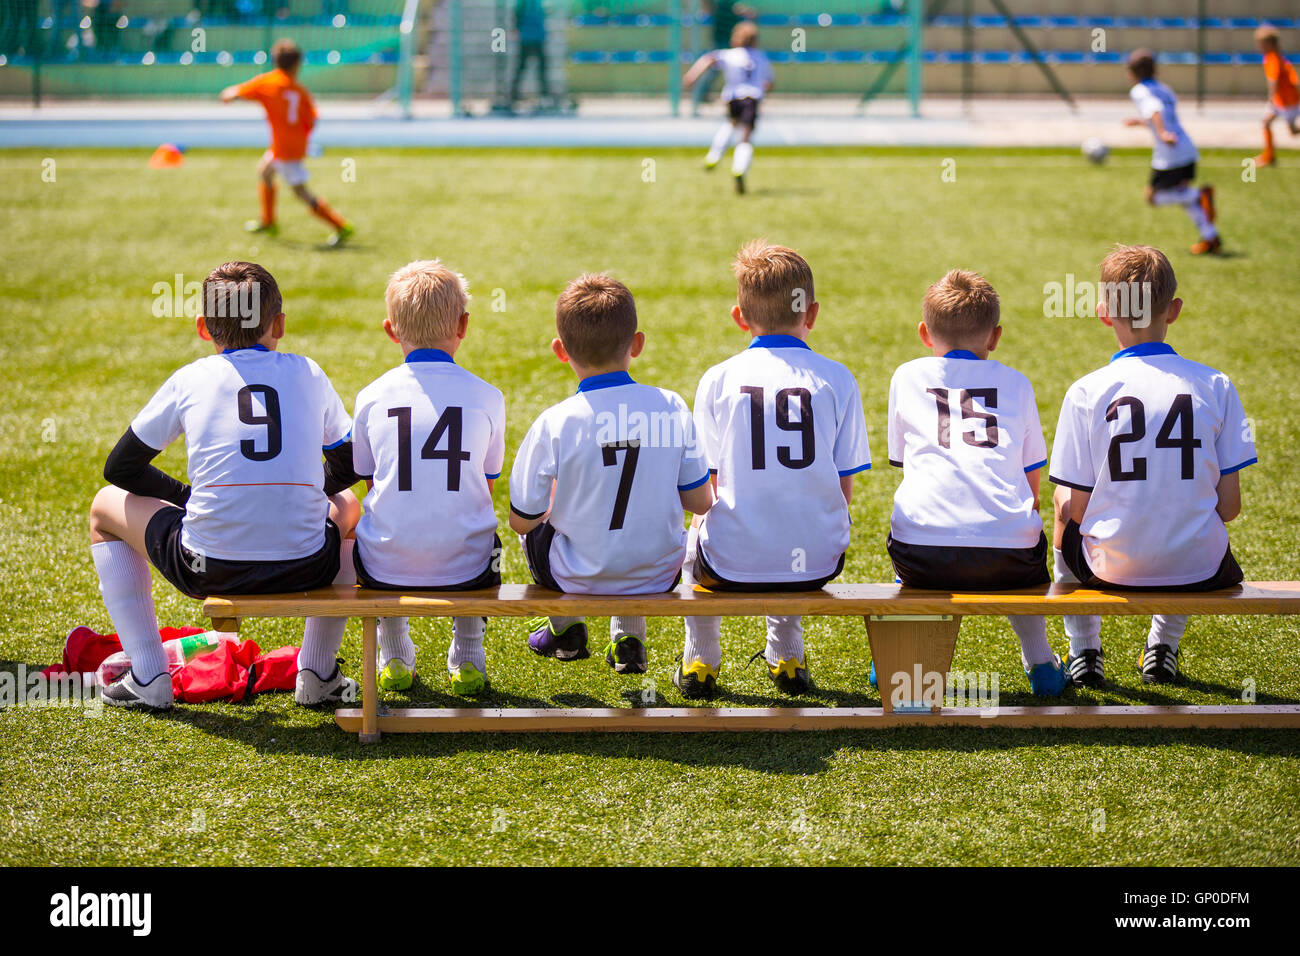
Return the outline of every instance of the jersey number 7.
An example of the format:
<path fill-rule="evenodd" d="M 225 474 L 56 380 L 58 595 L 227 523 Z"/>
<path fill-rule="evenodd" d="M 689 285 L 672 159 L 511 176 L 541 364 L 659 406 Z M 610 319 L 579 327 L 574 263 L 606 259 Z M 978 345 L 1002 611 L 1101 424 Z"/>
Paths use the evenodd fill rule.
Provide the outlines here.
<path fill-rule="evenodd" d="M 603 466 L 610 467 L 617 465 L 616 453 L 622 450 L 625 454 L 612 514 L 608 530 L 619 530 L 623 527 L 639 455 L 639 441 L 622 441 L 611 443 L 601 443 Z"/>
<path fill-rule="evenodd" d="M 449 405 L 442 413 L 421 449 L 420 456 L 423 460 L 447 460 L 447 491 L 460 491 L 461 464 L 471 458 L 470 453 L 462 449 L 462 407 Z M 407 406 L 388 409 L 388 417 L 397 419 L 398 447 L 398 490 L 403 491 L 412 491 L 412 407 Z M 445 433 L 447 437 L 447 448 L 441 451 L 438 447 Z"/>

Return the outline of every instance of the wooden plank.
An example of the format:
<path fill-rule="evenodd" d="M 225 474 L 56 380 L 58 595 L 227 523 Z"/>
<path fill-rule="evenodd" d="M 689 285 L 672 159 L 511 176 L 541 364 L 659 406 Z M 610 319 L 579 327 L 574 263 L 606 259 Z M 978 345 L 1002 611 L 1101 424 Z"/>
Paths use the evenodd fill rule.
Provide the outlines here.
<path fill-rule="evenodd" d="M 210 597 L 204 601 L 204 613 L 211 618 L 258 617 L 477 616 L 502 617 L 627 615 L 632 616 L 737 615 L 792 614 L 846 616 L 893 614 L 1011 615 L 1036 614 L 1300 614 L 1300 582 L 1252 582 L 1232 589 L 1206 593 L 1113 591 L 1105 592 L 1066 585 L 985 594 L 912 590 L 891 584 L 833 584 L 817 592 L 717 592 L 680 590 L 656 595 L 620 596 L 562 594 L 534 586 L 504 585 L 497 589 L 468 592 L 395 592 L 342 588 L 274 595 Z"/>
<path fill-rule="evenodd" d="M 884 709 L 891 712 L 896 707 L 912 706 L 922 698 L 927 677 L 938 680 L 940 687 L 946 688 L 961 621 L 961 616 L 926 615 L 883 617 L 874 615 L 867 618 L 867 633 Z"/>
<path fill-rule="evenodd" d="M 358 734 L 361 743 L 376 743 L 381 738 L 377 720 L 378 704 L 377 664 L 377 618 L 368 617 L 363 620 L 363 646 L 362 719 Z"/>
<path fill-rule="evenodd" d="M 378 730 L 384 733 L 663 732 L 779 732 L 833 730 L 883 730 L 905 727 L 1043 728 L 1300 729 L 1300 705 L 1208 705 L 1204 706 L 1147 706 L 944 708 L 936 713 L 887 712 L 880 708 L 625 708 L 393 709 L 378 715 Z M 337 709 L 334 719 L 345 732 L 360 732 L 363 718 L 360 708 Z"/>

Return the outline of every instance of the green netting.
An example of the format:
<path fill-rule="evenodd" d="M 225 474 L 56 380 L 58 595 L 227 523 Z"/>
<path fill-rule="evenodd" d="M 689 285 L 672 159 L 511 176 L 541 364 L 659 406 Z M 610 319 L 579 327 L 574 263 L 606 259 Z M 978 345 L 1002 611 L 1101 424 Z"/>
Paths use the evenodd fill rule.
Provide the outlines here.
<path fill-rule="evenodd" d="M 139 96 L 213 95 L 225 86 L 268 67 L 268 50 L 277 38 L 292 38 L 304 51 L 303 79 L 314 89 L 324 93 L 378 93 L 395 86 L 404 0 L 112 0 L 102 0 L 91 9 L 71 0 L 5 0 L 0 10 L 0 95 Z"/>

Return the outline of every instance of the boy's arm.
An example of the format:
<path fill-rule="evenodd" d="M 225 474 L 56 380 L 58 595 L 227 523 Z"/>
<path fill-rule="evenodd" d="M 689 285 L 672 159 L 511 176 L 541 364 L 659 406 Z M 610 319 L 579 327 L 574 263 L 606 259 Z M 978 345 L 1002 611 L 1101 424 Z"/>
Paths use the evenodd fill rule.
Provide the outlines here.
<path fill-rule="evenodd" d="M 1173 145 L 1177 143 L 1177 136 L 1165 128 L 1161 112 L 1157 110 L 1149 117 L 1157 137 L 1166 144 Z"/>
<path fill-rule="evenodd" d="M 702 54 L 688 71 L 683 80 L 683 85 L 686 89 L 690 89 L 699 77 L 711 66 L 716 62 L 716 57 L 713 52 Z"/>
<path fill-rule="evenodd" d="M 851 504 L 853 484 L 853 475 L 849 475 L 840 477 L 841 490 L 847 504 Z"/>
<path fill-rule="evenodd" d="M 324 492 L 328 497 L 351 487 L 363 479 L 373 477 L 369 475 L 361 475 L 356 471 L 354 459 L 354 447 L 352 441 L 344 441 L 334 447 L 323 450 L 324 462 Z"/>
<path fill-rule="evenodd" d="M 550 510 L 549 505 L 546 511 L 539 515 L 528 516 L 516 510 L 512 503 L 509 518 L 509 525 L 513 531 L 523 536 L 546 521 L 549 516 Z M 552 482 L 551 491 L 551 501 L 553 504 L 554 494 L 554 482 Z"/>
<path fill-rule="evenodd" d="M 678 492 L 684 510 L 696 515 L 703 515 L 709 510 L 716 499 L 713 481 L 707 481 L 695 488 Z"/>
<path fill-rule="evenodd" d="M 128 428 L 106 459 L 103 474 L 106 481 L 132 494 L 164 500 L 181 507 L 185 507 L 191 492 L 190 486 L 163 472 L 150 463 L 162 452 L 149 446 L 138 438 L 132 429 Z"/>
<path fill-rule="evenodd" d="M 1222 475 L 1216 487 L 1217 498 L 1216 511 L 1220 517 L 1225 523 L 1233 520 L 1240 515 L 1242 505 L 1239 472 L 1233 472 L 1226 475 Z"/>
<path fill-rule="evenodd" d="M 220 95 L 221 102 L 228 103 L 240 98 L 258 99 L 257 94 L 261 77 L 260 75 L 240 84 L 233 84 L 223 89 Z"/>
<path fill-rule="evenodd" d="M 1039 499 L 1041 484 L 1041 469 L 1036 469 L 1026 474 L 1026 476 L 1034 501 L 1035 510 L 1037 511 L 1039 507 Z"/>

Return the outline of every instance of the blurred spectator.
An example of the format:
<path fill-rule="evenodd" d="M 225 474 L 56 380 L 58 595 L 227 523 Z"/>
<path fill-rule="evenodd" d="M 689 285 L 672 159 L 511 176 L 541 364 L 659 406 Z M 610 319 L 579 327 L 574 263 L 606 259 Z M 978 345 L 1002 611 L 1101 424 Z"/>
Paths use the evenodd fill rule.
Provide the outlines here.
<path fill-rule="evenodd" d="M 519 53 L 519 57 L 510 92 L 511 107 L 519 100 L 522 77 L 529 61 L 535 61 L 537 65 L 538 82 L 541 100 L 546 101 L 550 99 L 545 48 L 546 38 L 546 14 L 541 0 L 517 0 L 515 8 L 515 24 Z"/>

